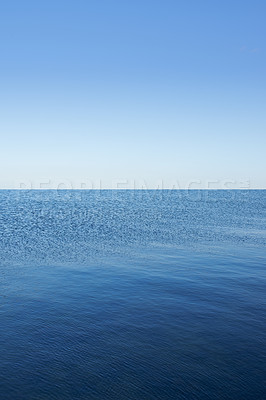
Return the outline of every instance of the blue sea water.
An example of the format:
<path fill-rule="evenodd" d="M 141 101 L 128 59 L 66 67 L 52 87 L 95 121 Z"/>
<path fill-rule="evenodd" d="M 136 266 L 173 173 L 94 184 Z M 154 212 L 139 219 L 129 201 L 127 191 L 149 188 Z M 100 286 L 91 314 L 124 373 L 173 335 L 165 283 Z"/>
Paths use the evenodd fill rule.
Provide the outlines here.
<path fill-rule="evenodd" d="M 100 400 L 237 399 L 265 400 L 266 396 L 266 303 L 265 299 L 266 287 L 266 192 L 262 190 L 255 191 L 104 191 L 0 191 L 0 286 L 0 398 L 4 400 L 48 400 L 66 399 Z"/>

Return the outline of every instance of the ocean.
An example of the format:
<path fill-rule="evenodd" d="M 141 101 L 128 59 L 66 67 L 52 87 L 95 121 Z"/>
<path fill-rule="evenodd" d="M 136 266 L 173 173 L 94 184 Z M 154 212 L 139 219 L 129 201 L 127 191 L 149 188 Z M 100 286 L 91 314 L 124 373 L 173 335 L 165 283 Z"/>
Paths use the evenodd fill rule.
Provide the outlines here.
<path fill-rule="evenodd" d="M 206 399 L 265 400 L 266 394 L 266 190 L 94 190 L 31 190 L 27 191 L 1 190 L 0 195 L 0 300 L 0 398 L 4 400 L 135 400 Z"/>

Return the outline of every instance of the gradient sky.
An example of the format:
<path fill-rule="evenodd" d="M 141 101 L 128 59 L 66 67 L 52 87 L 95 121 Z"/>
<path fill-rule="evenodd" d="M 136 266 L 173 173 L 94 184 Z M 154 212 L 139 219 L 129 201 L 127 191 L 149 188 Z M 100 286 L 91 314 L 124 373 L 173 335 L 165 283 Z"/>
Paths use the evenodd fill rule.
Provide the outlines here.
<path fill-rule="evenodd" d="M 121 187 L 133 186 L 133 182 L 145 182 L 151 188 L 163 180 L 165 187 L 172 187 L 175 182 L 180 186 L 207 187 L 212 180 L 217 187 L 239 187 L 266 188 L 266 46 L 266 2 L 257 0 L 180 0 L 98 0 L 44 0 L 5 0 L 0 5 L 0 93 L 1 170 L 0 187 L 16 187 L 21 184 L 48 187 L 65 186 L 98 186 L 100 179 L 103 187 L 114 187 L 117 181 Z"/>

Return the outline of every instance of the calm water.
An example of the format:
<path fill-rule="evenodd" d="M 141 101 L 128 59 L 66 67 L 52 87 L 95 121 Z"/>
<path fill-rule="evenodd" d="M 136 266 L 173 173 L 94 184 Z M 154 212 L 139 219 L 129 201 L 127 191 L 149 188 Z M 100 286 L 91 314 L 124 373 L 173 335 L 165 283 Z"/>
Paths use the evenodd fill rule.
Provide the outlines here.
<path fill-rule="evenodd" d="M 1 303 L 0 308 L 0 399 L 8 400 L 84 399 L 88 400 L 217 399 L 265 399 L 266 343 L 266 272 L 266 191 L 260 191 L 7 191 L 0 191 L 0 223 L 1 229 L 0 258 Z"/>

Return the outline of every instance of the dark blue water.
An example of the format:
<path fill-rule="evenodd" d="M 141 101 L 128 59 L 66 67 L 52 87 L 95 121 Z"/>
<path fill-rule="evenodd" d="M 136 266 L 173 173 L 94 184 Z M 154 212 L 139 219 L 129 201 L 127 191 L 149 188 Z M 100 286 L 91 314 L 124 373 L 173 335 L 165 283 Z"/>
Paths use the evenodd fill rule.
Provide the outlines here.
<path fill-rule="evenodd" d="M 266 191 L 21 191 L 0 191 L 1 231 L 0 258 L 1 301 L 0 312 L 0 399 L 8 400 L 84 399 L 88 400 L 217 399 L 265 399 L 266 343 L 266 272 Z"/>

